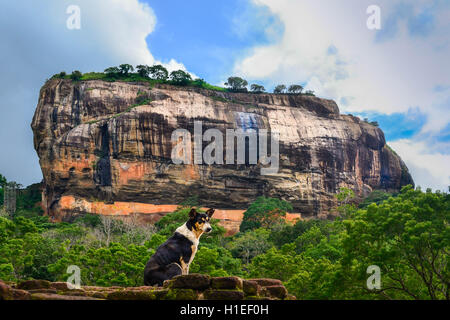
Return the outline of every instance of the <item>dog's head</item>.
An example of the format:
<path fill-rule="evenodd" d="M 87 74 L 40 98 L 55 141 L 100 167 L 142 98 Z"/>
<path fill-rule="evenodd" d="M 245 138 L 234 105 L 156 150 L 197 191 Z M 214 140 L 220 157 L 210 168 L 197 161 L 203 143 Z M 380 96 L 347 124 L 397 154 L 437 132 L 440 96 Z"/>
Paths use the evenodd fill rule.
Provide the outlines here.
<path fill-rule="evenodd" d="M 189 213 L 189 223 L 192 227 L 193 231 L 200 234 L 205 233 L 203 232 L 208 233 L 212 231 L 212 228 L 210 222 L 212 216 L 215 210 L 211 208 L 204 213 L 197 212 L 195 208 L 192 208 L 190 212 Z"/>

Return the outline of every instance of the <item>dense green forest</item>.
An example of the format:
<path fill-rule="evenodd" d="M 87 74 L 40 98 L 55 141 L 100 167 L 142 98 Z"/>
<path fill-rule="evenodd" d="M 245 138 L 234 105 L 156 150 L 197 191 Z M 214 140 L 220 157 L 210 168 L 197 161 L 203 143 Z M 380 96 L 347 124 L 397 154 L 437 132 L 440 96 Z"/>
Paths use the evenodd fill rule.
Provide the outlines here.
<path fill-rule="evenodd" d="M 450 195 L 446 193 L 416 190 L 407 185 L 399 194 L 391 195 L 378 191 L 358 206 L 352 200 L 352 191 L 344 189 L 338 196 L 340 217 L 333 221 L 315 220 L 302 220 L 293 225 L 285 223 L 282 217 L 291 205 L 278 199 L 258 198 L 247 210 L 239 233 L 231 237 L 224 237 L 225 230 L 214 220 L 212 233 L 202 237 L 199 250 L 190 268 L 190 273 L 203 273 L 215 276 L 237 275 L 245 278 L 264 277 L 281 279 L 291 294 L 303 299 L 449 299 L 450 274 L 449 270 L 450 230 Z M 132 219 L 125 221 L 90 215 L 81 216 L 72 223 L 51 223 L 34 204 L 38 201 L 37 186 L 32 186 L 19 192 L 17 213 L 11 218 L 4 210 L 0 209 L 0 280 L 17 281 L 25 279 L 46 279 L 52 281 L 65 281 L 70 276 L 66 272 L 69 265 L 80 266 L 82 285 L 119 286 L 143 286 L 143 269 L 150 256 L 187 218 L 190 207 L 198 204 L 195 199 L 190 199 L 175 212 L 167 215 L 154 225 L 141 225 Z M 373 265 L 379 266 L 381 273 L 381 289 L 367 289 L 367 268 Z"/>

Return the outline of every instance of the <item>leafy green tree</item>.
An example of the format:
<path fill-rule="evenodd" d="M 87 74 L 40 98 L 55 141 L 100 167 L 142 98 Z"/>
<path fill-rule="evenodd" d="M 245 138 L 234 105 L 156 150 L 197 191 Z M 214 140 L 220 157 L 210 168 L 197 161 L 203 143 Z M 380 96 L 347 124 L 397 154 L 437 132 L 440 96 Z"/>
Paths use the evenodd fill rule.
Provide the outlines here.
<path fill-rule="evenodd" d="M 132 72 L 134 71 L 134 67 L 132 65 L 128 64 L 123 64 L 119 65 L 119 70 L 121 75 L 124 76 L 128 76 L 130 72 Z"/>
<path fill-rule="evenodd" d="M 277 94 L 281 94 L 286 92 L 287 88 L 285 85 L 281 84 L 282 85 L 277 85 L 274 90 L 274 93 Z"/>
<path fill-rule="evenodd" d="M 374 190 L 359 204 L 359 208 L 367 208 L 370 204 L 374 203 L 378 205 L 379 204 L 393 196 L 394 195 L 383 190 Z"/>
<path fill-rule="evenodd" d="M 263 93 L 265 90 L 264 86 L 256 84 L 252 84 L 251 87 L 251 91 L 254 93 Z"/>
<path fill-rule="evenodd" d="M 301 94 L 304 88 L 302 87 L 304 86 L 298 85 L 290 85 L 288 89 L 288 93 L 293 94 Z"/>
<path fill-rule="evenodd" d="M 117 67 L 110 67 L 104 70 L 105 74 L 106 72 L 107 77 L 111 78 L 115 78 L 119 77 L 120 73 L 120 69 Z"/>
<path fill-rule="evenodd" d="M 241 276 L 243 275 L 241 263 L 239 259 L 233 258 L 230 252 L 224 248 L 213 245 L 201 245 L 198 250 L 194 259 L 190 267 L 190 273 L 199 273 L 208 274 L 212 276 L 225 276 L 234 275 Z"/>
<path fill-rule="evenodd" d="M 83 76 L 81 72 L 77 70 L 73 71 L 71 75 L 70 74 L 70 78 L 74 81 L 78 81 L 81 80 L 82 76 Z"/>
<path fill-rule="evenodd" d="M 145 78 L 149 77 L 150 71 L 150 67 L 146 65 L 138 65 L 136 68 L 137 71 L 140 76 Z"/>
<path fill-rule="evenodd" d="M 0 187 L 4 187 L 6 185 L 7 181 L 7 180 L 4 176 L 0 174 Z"/>
<path fill-rule="evenodd" d="M 450 275 L 450 227 L 449 223 L 450 215 L 450 195 L 437 192 L 415 190 L 410 186 L 405 186 L 399 196 L 390 198 L 379 205 L 373 204 L 369 205 L 366 210 L 359 210 L 352 215 L 351 219 L 345 220 L 346 231 L 348 235 L 343 242 L 343 246 L 345 254 L 343 258 L 344 266 L 348 269 L 354 270 L 357 275 L 352 282 L 362 281 L 367 277 L 366 270 L 369 265 L 376 265 L 381 268 L 382 280 L 382 288 L 376 292 L 386 298 L 399 299 L 449 299 Z"/>
<path fill-rule="evenodd" d="M 348 216 L 349 212 L 352 212 L 355 208 L 356 207 L 354 202 L 355 194 L 353 190 L 344 187 L 340 189 L 340 191 L 336 196 L 336 198 L 338 202 L 338 206 L 337 210 L 341 216 L 346 217 Z"/>
<path fill-rule="evenodd" d="M 0 173 L 0 206 L 2 206 L 4 201 L 4 188 L 7 183 L 7 179 L 2 175 Z"/>
<path fill-rule="evenodd" d="M 169 74 L 166 68 L 165 68 L 161 65 L 154 65 L 150 67 L 149 68 L 149 73 L 152 79 L 157 80 L 166 81 L 168 78 Z"/>
<path fill-rule="evenodd" d="M 307 90 L 305 93 L 305 95 L 310 96 L 315 96 L 315 92 L 312 90 Z"/>
<path fill-rule="evenodd" d="M 294 252 L 295 244 L 286 244 L 281 249 L 271 248 L 266 253 L 256 256 L 248 267 L 249 271 L 249 277 L 254 278 L 266 277 L 270 278 L 279 279 L 283 281 L 287 281 L 298 272 L 299 262 L 300 258 Z"/>
<path fill-rule="evenodd" d="M 246 88 L 248 84 L 248 83 L 246 80 L 239 77 L 229 77 L 227 83 L 226 81 L 225 86 L 229 87 L 231 91 L 244 91 L 248 90 Z"/>
<path fill-rule="evenodd" d="M 170 73 L 170 80 L 176 85 L 184 85 L 182 86 L 189 84 L 192 80 L 192 78 L 190 74 L 182 70 L 178 70 Z"/>
<path fill-rule="evenodd" d="M 273 245 L 269 242 L 270 232 L 268 229 L 261 228 L 259 229 L 237 234 L 233 239 L 233 240 L 228 243 L 227 247 L 231 252 L 233 256 L 241 259 L 245 264 L 249 264 L 251 260 L 256 256 L 262 254 L 272 247 Z"/>
<path fill-rule="evenodd" d="M 258 197 L 249 207 L 244 213 L 243 221 L 240 226 L 240 231 L 243 232 L 249 230 L 256 229 L 262 227 L 269 227 L 281 222 L 287 211 L 292 211 L 292 206 L 288 202 L 278 199 L 274 198 Z"/>

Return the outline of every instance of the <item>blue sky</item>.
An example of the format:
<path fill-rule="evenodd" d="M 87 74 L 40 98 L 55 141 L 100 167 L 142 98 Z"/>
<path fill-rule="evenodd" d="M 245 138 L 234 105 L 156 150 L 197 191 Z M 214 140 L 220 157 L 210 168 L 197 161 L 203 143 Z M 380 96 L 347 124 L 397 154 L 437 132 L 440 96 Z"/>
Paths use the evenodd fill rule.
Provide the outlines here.
<path fill-rule="evenodd" d="M 387 141 L 402 157 L 410 169 L 417 184 L 426 187 L 445 189 L 450 185 L 450 0 L 377 0 L 381 14 L 381 30 L 370 30 L 366 27 L 367 7 L 375 3 L 371 0 L 239 0 L 217 1 L 195 0 L 188 1 L 174 0 L 42 0 L 38 2 L 20 0 L 0 2 L 0 59 L 7 62 L 0 77 L 0 134 L 3 138 L 0 159 L 0 173 L 25 185 L 38 181 L 42 178 L 37 156 L 34 150 L 30 125 L 40 89 L 46 78 L 62 70 L 100 71 L 110 66 L 122 63 L 141 64 L 163 63 L 170 69 L 183 69 L 212 83 L 220 85 L 231 75 L 243 76 L 251 83 L 261 83 L 270 91 L 275 85 L 298 83 L 316 92 L 318 96 L 335 100 L 343 113 L 349 113 L 378 122 L 385 133 Z M 81 8 L 81 30 L 66 29 L 67 7 L 74 4 Z"/>
<path fill-rule="evenodd" d="M 236 60 L 254 46 L 268 44 L 276 41 L 276 37 L 265 31 L 270 26 L 281 34 L 283 30 L 283 25 L 275 15 L 271 14 L 267 7 L 256 6 L 252 2 L 244 0 L 212 1 L 193 0 L 189 1 L 175 0 L 171 1 L 157 0 L 145 0 L 152 8 L 157 18 L 157 23 L 154 31 L 148 36 L 147 41 L 150 50 L 155 58 L 163 62 L 170 58 L 180 61 L 185 65 L 187 69 L 213 84 L 221 84 L 224 75 L 231 74 Z"/>

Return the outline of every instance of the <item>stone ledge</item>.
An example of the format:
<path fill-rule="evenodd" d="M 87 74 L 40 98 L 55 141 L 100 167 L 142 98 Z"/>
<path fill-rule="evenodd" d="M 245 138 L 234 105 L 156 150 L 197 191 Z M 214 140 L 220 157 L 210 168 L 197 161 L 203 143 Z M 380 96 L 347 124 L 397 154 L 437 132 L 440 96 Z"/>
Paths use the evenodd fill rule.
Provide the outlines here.
<path fill-rule="evenodd" d="M 134 287 L 114 287 L 84 286 L 79 289 L 70 290 L 65 282 L 51 282 L 43 280 L 29 280 L 18 283 L 5 282 L 0 280 L 0 300 L 295 300 L 294 296 L 290 295 L 280 281 L 275 279 L 252 279 L 248 280 L 233 276 L 227 277 L 212 277 L 200 274 L 192 274 L 178 276 L 165 282 L 163 287 L 152 287 L 148 286 Z"/>

